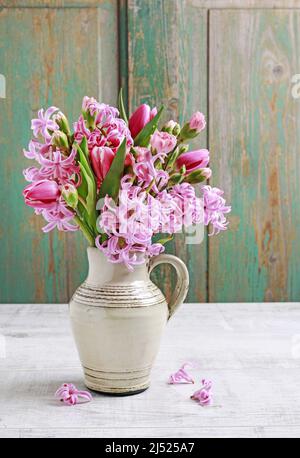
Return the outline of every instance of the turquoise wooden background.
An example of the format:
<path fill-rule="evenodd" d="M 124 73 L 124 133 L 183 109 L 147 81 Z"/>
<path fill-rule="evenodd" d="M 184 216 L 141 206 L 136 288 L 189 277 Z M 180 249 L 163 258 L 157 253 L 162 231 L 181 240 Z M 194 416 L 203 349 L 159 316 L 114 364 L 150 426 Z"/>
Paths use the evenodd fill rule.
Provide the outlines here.
<path fill-rule="evenodd" d="M 0 185 L 1 191 L 0 250 L 0 302 L 65 302 L 86 274 L 85 242 L 81 234 L 52 233 L 45 236 L 40 230 L 42 223 L 23 203 L 21 193 L 24 183 L 21 171 L 29 163 L 23 158 L 22 150 L 30 138 L 30 120 L 41 106 L 58 105 L 73 121 L 77 117 L 83 95 L 93 95 L 108 103 L 115 104 L 119 86 L 123 85 L 130 110 L 143 101 L 155 106 L 164 102 L 168 116 L 182 121 L 198 108 L 207 114 L 209 128 L 199 139 L 201 146 L 211 149 L 212 183 L 225 189 L 226 195 L 233 208 L 229 231 L 214 238 L 206 237 L 202 245 L 186 245 L 181 235 L 169 248 L 187 263 L 192 278 L 188 301 L 298 301 L 300 297 L 300 216 L 299 193 L 300 160 L 299 139 L 300 101 L 291 96 L 291 77 L 300 70 L 300 1 L 296 0 L 72 0 L 66 1 L 20 0 L 0 1 L 0 73 L 6 77 L 6 99 L 0 99 Z M 167 267 L 156 272 L 155 280 L 169 293 L 175 280 Z"/>

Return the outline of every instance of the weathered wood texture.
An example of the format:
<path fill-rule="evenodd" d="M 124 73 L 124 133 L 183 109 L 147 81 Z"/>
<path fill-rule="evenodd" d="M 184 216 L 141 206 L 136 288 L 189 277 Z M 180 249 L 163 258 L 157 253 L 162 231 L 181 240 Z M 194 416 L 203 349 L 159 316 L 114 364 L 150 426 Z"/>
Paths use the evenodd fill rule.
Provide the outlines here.
<path fill-rule="evenodd" d="M 299 71 L 299 12 L 288 9 L 271 11 L 251 8 L 274 7 L 297 8 L 297 2 L 238 2 L 189 0 L 179 1 L 172 0 L 144 2 L 137 0 L 129 0 L 129 97 L 132 107 L 143 101 L 155 103 L 163 98 L 169 110 L 169 114 L 176 118 L 206 106 L 206 87 L 209 93 L 209 147 L 211 151 L 213 175 L 212 184 L 224 188 L 228 200 L 233 208 L 229 232 L 208 239 L 208 260 L 206 256 L 206 246 L 186 246 L 182 237 L 170 249 L 188 262 L 191 278 L 190 300 L 203 300 L 205 288 L 208 301 L 300 300 L 299 266 L 300 240 L 299 225 L 300 211 L 297 205 L 297 192 L 299 180 L 299 135 L 295 126 L 300 106 L 291 96 L 291 76 Z M 157 279 L 172 288 L 169 274 L 163 269 Z M 226 10 L 218 8 L 232 7 L 241 9 Z M 209 34 L 208 44 L 206 40 L 207 29 Z M 208 14 L 204 8 L 211 8 Z"/>
<path fill-rule="evenodd" d="M 193 146 L 210 147 L 213 172 L 212 184 L 223 187 L 232 209 L 229 231 L 214 238 L 205 237 L 202 245 L 186 244 L 184 236 L 177 236 L 167 249 L 179 256 L 187 263 L 192 278 L 188 301 L 270 301 L 299 300 L 300 211 L 297 202 L 299 178 L 299 130 L 296 125 L 300 112 L 300 102 L 291 97 L 291 76 L 299 72 L 300 22 L 300 0 L 119 0 L 17 0 L 8 2 L 0 0 L 0 73 L 6 77 L 7 97 L 0 100 L 0 136 L 1 154 L 5 159 L 0 170 L 1 191 L 5 198 L 1 200 L 0 235 L 1 239 L 0 302 L 65 301 L 84 276 L 86 270 L 85 243 L 80 235 L 55 233 L 44 235 L 39 231 L 43 222 L 24 206 L 21 194 L 24 183 L 20 170 L 30 162 L 23 159 L 21 151 L 29 139 L 29 122 L 40 106 L 58 105 L 74 120 L 79 110 L 83 94 L 95 95 L 107 102 L 115 103 L 118 86 L 123 85 L 130 110 L 142 102 L 166 106 L 166 116 L 182 120 L 198 109 L 207 114 L 209 128 Z M 154 279 L 169 295 L 174 285 L 174 273 L 165 267 L 155 271 Z"/>
<path fill-rule="evenodd" d="M 152 106 L 164 104 L 166 108 L 165 118 L 181 121 L 188 118 L 196 107 L 206 113 L 207 109 L 207 11 L 203 10 L 189 1 L 176 0 L 172 1 L 158 0 L 151 1 L 135 0 L 129 0 L 128 5 L 129 68 L 128 83 L 129 107 L 131 111 L 141 103 L 147 103 Z M 186 244 L 184 236 L 179 234 L 168 247 L 168 251 L 175 253 L 187 263 L 191 277 L 188 301 L 206 301 L 207 297 L 206 278 L 206 237 L 201 245 Z M 173 288 L 174 280 L 168 267 L 163 267 L 155 272 L 155 280 L 165 291 L 168 295 Z M 202 134 L 198 143 L 206 147 L 206 133 Z"/>
<path fill-rule="evenodd" d="M 177 313 L 167 326 L 159 354 L 152 373 L 152 383 L 149 390 L 139 395 L 121 398 L 105 396 L 93 393 L 93 402 L 69 408 L 60 404 L 53 396 L 57 388 L 66 381 L 75 383 L 79 388 L 84 389 L 82 372 L 70 329 L 66 305 L 2 305 L 0 319 L 0 334 L 6 345 L 6 358 L 3 346 L 0 352 L 0 437 L 178 437 L 300 437 L 300 400 L 297 394 L 300 389 L 300 358 L 299 331 L 300 309 L 297 304 L 254 304 L 186 304 Z M 189 398 L 203 377 L 213 379 L 214 405 L 202 408 Z M 189 371 L 196 379 L 196 385 L 167 385 L 168 376 L 187 360 L 194 362 L 194 368 Z"/>
<path fill-rule="evenodd" d="M 291 76 L 300 71 L 300 11 L 233 11 L 214 11 L 210 12 L 209 83 L 210 130 L 209 143 L 211 154 L 211 165 L 214 172 L 212 183 L 225 189 L 226 195 L 233 208 L 230 229 L 227 233 L 209 239 L 209 301 L 300 301 L 300 228 L 299 185 L 300 157 L 299 152 L 299 130 L 300 103 L 291 96 Z"/>
<path fill-rule="evenodd" d="M 227 9 L 231 8 L 240 9 L 247 9 L 251 8 L 260 9 L 271 9 L 294 8 L 300 8 L 300 0 L 190 0 L 191 4 L 197 7 L 209 9 L 217 9 L 221 8 Z M 109 1 L 107 0 L 0 0 L 0 6 L 15 8 L 13 7 L 36 7 L 38 6 L 55 8 L 60 7 L 77 7 L 98 6 Z M 171 3 L 177 0 L 162 0 L 166 3 L 169 2 Z M 153 2 L 156 0 L 142 0 L 145 5 L 148 1 Z M 125 0 L 119 0 L 121 3 Z"/>
<path fill-rule="evenodd" d="M 23 157 L 22 148 L 27 146 L 30 136 L 30 120 L 41 106 L 46 107 L 53 104 L 59 107 L 74 121 L 81 108 L 81 100 L 84 95 L 95 95 L 108 102 L 115 103 L 117 95 L 118 77 L 117 53 L 118 49 L 117 28 L 117 5 L 115 1 L 107 0 L 98 8 L 66 8 L 54 9 L 38 8 L 0 9 L 0 53 L 1 71 L 6 77 L 6 99 L 0 99 L 0 138 L 1 156 L 5 158 L 0 169 L 1 197 L 1 214 L 0 225 L 1 247 L 1 261 L 0 265 L 1 279 L 0 302 L 66 301 L 76 286 L 80 283 L 86 270 L 85 242 L 81 234 L 65 234 L 54 231 L 48 235 L 44 235 L 40 230 L 43 223 L 41 218 L 35 216 L 32 210 L 24 205 L 21 193 L 25 183 L 22 174 L 22 167 L 33 165 Z"/>

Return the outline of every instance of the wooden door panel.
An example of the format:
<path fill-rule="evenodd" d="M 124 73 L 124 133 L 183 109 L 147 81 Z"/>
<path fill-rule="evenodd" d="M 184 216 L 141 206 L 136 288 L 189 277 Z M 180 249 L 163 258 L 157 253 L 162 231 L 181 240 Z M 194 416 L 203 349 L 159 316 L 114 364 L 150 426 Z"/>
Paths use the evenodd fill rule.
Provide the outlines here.
<path fill-rule="evenodd" d="M 188 119 L 193 112 L 199 109 L 206 113 L 207 109 L 207 38 L 207 11 L 200 8 L 191 1 L 181 0 L 168 1 L 156 0 L 145 2 L 141 0 L 128 0 L 128 24 L 129 48 L 128 81 L 129 107 L 131 111 L 141 103 L 147 103 L 151 106 L 165 104 L 165 119 L 183 120 Z M 206 237 L 201 245 L 186 244 L 184 235 L 177 234 L 174 242 L 169 244 L 167 250 L 179 256 L 187 263 L 191 277 L 189 294 L 187 300 L 191 302 L 200 301 L 206 301 L 207 294 L 206 287 L 207 266 L 206 247 Z M 175 280 L 168 266 L 155 269 L 154 280 L 163 288 L 168 296 L 173 289 Z M 203 149 L 206 145 L 206 133 L 202 133 L 199 143 Z"/>
<path fill-rule="evenodd" d="M 30 119 L 35 116 L 39 108 L 54 105 L 60 107 L 73 122 L 80 113 L 82 96 L 93 95 L 110 103 L 115 103 L 117 95 L 118 76 L 117 53 L 117 4 L 113 1 L 106 1 L 98 8 L 0 8 L 0 71 L 6 78 L 6 99 L 0 99 L 0 147 L 3 160 L 0 170 L 1 202 L 1 219 L 0 223 L 1 251 L 0 277 L 1 285 L 0 302 L 65 302 L 86 273 L 86 263 L 85 242 L 81 234 L 66 234 L 55 231 L 48 235 L 43 234 L 40 230 L 43 224 L 42 218 L 35 216 L 32 210 L 24 205 L 21 193 L 26 183 L 22 176 L 22 168 L 33 165 L 23 157 L 22 148 L 27 146 L 30 136 Z"/>
<path fill-rule="evenodd" d="M 209 300 L 213 302 L 252 301 L 298 301 L 300 296 L 300 230 L 299 181 L 300 161 L 299 146 L 300 134 L 299 127 L 300 103 L 291 96 L 291 76 L 299 72 L 300 38 L 300 10 L 282 10 L 271 11 L 261 10 L 215 10 L 210 12 L 210 45 L 209 50 L 210 70 L 209 95 L 210 115 L 209 142 L 212 168 L 214 172 L 212 183 L 223 188 L 232 207 L 230 229 L 225 233 L 209 239 Z"/>

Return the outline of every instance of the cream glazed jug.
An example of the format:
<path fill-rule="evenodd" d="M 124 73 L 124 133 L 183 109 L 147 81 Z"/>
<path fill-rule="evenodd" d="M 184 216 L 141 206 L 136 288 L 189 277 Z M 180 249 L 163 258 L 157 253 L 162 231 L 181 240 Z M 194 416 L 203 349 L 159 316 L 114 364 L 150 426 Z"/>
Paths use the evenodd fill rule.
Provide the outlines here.
<path fill-rule="evenodd" d="M 103 253 L 96 248 L 89 247 L 88 252 L 89 268 L 88 277 L 76 291 L 73 296 L 70 303 L 70 315 L 72 328 L 83 369 L 86 387 L 99 392 L 122 395 L 139 393 L 149 387 L 152 364 L 158 352 L 162 333 L 166 323 L 186 297 L 189 283 L 189 276 L 185 264 L 178 258 L 172 255 L 164 254 L 151 258 L 141 265 L 135 266 L 134 271 L 129 271 L 125 264 L 114 264 L 109 262 Z M 162 263 L 169 263 L 175 268 L 177 275 L 177 283 L 169 304 L 158 287 L 150 279 L 150 273 L 154 267 Z"/>

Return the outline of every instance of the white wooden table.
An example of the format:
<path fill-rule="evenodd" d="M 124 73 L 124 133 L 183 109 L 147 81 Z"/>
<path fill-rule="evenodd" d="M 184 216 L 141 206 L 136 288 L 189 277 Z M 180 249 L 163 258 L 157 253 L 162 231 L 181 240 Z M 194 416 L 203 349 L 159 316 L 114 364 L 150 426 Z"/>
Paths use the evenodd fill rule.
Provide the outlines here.
<path fill-rule="evenodd" d="M 83 389 L 81 368 L 70 330 L 66 305 L 0 305 L 0 412 L 0 437 L 176 437 L 300 437 L 300 308 L 298 303 L 274 304 L 185 304 L 168 324 L 152 376 L 152 386 L 144 393 L 130 397 L 110 397 L 93 393 L 93 402 L 69 407 L 61 404 L 52 397 L 61 382 L 72 382 Z M 213 379 L 214 405 L 210 407 L 201 407 L 188 398 L 197 385 L 169 386 L 166 382 L 169 374 L 177 369 L 184 361 L 192 361 L 195 367 L 191 372 L 198 381 L 203 377 Z"/>

